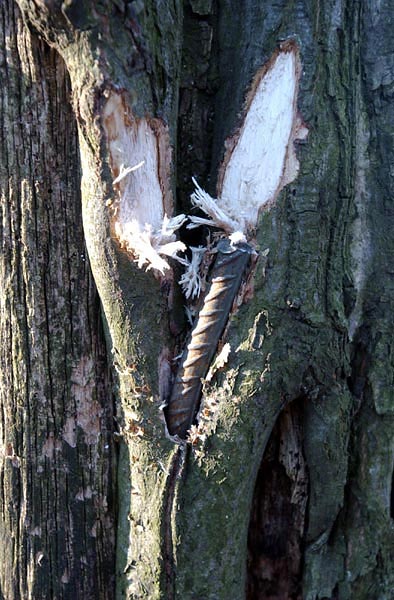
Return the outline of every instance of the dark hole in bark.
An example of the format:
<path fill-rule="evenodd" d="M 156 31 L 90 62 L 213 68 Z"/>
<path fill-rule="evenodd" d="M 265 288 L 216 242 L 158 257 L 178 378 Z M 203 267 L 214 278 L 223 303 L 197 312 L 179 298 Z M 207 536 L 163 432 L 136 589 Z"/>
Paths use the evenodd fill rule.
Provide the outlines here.
<path fill-rule="evenodd" d="M 207 238 L 210 232 L 208 227 L 203 226 L 192 229 L 187 229 L 186 223 L 180 229 L 178 233 L 179 239 L 185 243 L 188 248 L 187 253 L 190 260 L 192 254 L 188 247 L 207 246 Z M 193 215 L 197 215 L 206 218 L 208 217 L 201 211 L 193 210 Z"/>
<path fill-rule="evenodd" d="M 369 347 L 371 335 L 368 329 L 365 327 L 360 329 L 354 342 L 351 358 L 352 371 L 348 381 L 349 388 L 351 392 L 356 398 L 362 400 L 364 393 L 367 383 L 367 375 L 370 364 L 370 358 Z"/>
<path fill-rule="evenodd" d="M 302 421 L 304 399 L 298 399 L 289 405 L 281 414 L 274 428 L 266 448 L 256 481 L 249 528 L 248 543 L 248 566 L 246 596 L 247 600 L 302 600 L 302 567 L 303 545 L 308 489 L 308 481 L 307 468 L 303 453 L 303 434 Z"/>
<path fill-rule="evenodd" d="M 332 600 L 339 600 L 339 588 L 338 584 L 336 584 L 333 590 Z"/>

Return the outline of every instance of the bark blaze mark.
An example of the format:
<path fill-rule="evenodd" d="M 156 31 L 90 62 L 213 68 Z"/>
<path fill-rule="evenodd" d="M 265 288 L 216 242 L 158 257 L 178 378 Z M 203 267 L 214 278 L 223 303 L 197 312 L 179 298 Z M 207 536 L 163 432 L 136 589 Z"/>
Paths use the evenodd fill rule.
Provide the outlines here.
<path fill-rule="evenodd" d="M 246 243 L 236 248 L 232 248 L 230 241 L 225 239 L 220 242 L 217 248 L 218 254 L 212 269 L 208 291 L 194 327 L 190 335 L 190 339 L 183 354 L 166 411 L 167 426 L 170 434 L 185 439 L 198 410 L 202 388 L 202 381 L 206 376 L 215 353 L 222 333 L 226 325 L 231 308 L 249 264 L 253 249 Z"/>
<path fill-rule="evenodd" d="M 219 172 L 217 190 L 219 207 L 240 223 L 244 230 L 254 230 L 260 209 L 266 209 L 274 204 L 281 190 L 298 176 L 299 164 L 295 151 L 294 141 L 303 140 L 308 136 L 308 130 L 297 109 L 298 88 L 302 70 L 298 45 L 294 40 L 286 40 L 274 53 L 268 62 L 261 67 L 255 76 L 246 100 L 243 120 L 237 132 L 226 141 L 226 153 Z"/>
<path fill-rule="evenodd" d="M 129 108 L 123 94 L 109 90 L 102 114 L 102 122 L 107 144 L 115 194 L 107 203 L 110 210 L 111 231 L 113 238 L 119 242 L 120 246 L 136 259 L 139 267 L 153 268 L 163 274 L 170 267 L 161 255 L 172 255 L 178 250 L 184 250 L 184 245 L 175 239 L 174 230 L 164 227 L 173 211 L 173 201 L 170 186 L 170 175 L 171 153 L 168 130 L 163 121 L 157 118 L 135 118 Z"/>

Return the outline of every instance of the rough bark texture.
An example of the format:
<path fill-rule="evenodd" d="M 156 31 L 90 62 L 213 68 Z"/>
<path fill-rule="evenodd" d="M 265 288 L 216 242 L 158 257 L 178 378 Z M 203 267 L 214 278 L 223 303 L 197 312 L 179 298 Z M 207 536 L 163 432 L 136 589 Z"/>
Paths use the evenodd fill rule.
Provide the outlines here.
<path fill-rule="evenodd" d="M 392 255 L 393 251 L 393 127 L 392 0 L 369 4 L 350 0 L 278 2 L 189 0 L 169 2 L 70 2 L 18 0 L 28 21 L 63 57 L 70 76 L 82 158 L 84 230 L 92 268 L 106 317 L 108 344 L 113 356 L 121 440 L 118 479 L 119 510 L 117 556 L 117 597 L 181 599 L 351 599 L 390 598 L 394 582 L 392 485 L 394 454 L 391 332 L 393 327 Z M 282 192 L 276 204 L 261 216 L 256 237 L 262 251 L 254 275 L 254 296 L 232 319 L 226 334 L 232 349 L 227 366 L 205 387 L 205 437 L 192 447 L 177 447 L 165 437 L 158 409 L 160 384 L 164 384 L 172 352 L 182 339 L 181 303 L 172 278 L 160 279 L 138 269 L 111 236 L 109 207 L 114 197 L 110 159 L 102 119 L 108 93 L 123 93 L 134 117 L 153 117 L 168 125 L 176 159 L 179 204 L 185 209 L 191 174 L 213 193 L 225 140 L 237 127 L 248 87 L 257 70 L 272 55 L 279 41 L 295 36 L 300 46 L 303 69 L 298 107 L 310 129 L 308 140 L 297 149 L 302 169 L 297 180 Z M 11 439 L 7 469 L 13 474 L 20 450 Z M 22 303 L 25 337 L 35 332 Z M 12 431 L 16 437 L 26 429 L 20 420 Z M 18 213 L 20 221 L 31 218 L 28 207 Z M 16 245 L 12 255 L 31 261 Z M 24 279 L 22 267 L 12 275 Z M 53 370 L 62 363 L 52 358 Z"/>
<path fill-rule="evenodd" d="M 249 540 L 249 563 L 248 598 L 346 598 L 391 597 L 393 570 L 393 530 L 390 503 L 393 463 L 393 397 L 389 382 L 393 368 L 389 339 L 391 327 L 390 240 L 392 183 L 390 174 L 392 125 L 388 117 L 392 108 L 392 70 L 391 66 L 392 40 L 387 32 L 394 5 L 390 1 L 371 6 L 360 2 L 296 3 L 219 2 L 216 14 L 220 49 L 213 140 L 213 178 L 222 153 L 224 139 L 234 130 L 248 82 L 262 62 L 268 58 L 277 40 L 296 34 L 301 44 L 304 73 L 301 83 L 300 110 L 311 130 L 305 147 L 299 148 L 301 173 L 296 185 L 289 186 L 276 207 L 262 217 L 259 233 L 260 246 L 270 248 L 265 282 L 256 274 L 254 302 L 237 321 L 239 332 L 250 330 L 249 340 L 239 355 L 240 377 L 249 380 L 242 397 L 253 391 L 245 409 L 249 426 L 242 423 L 230 465 L 236 469 L 234 454 L 242 455 L 242 437 L 258 414 L 259 442 L 254 457 L 265 449 L 264 429 L 277 418 L 274 407 L 302 400 L 302 427 L 299 435 L 279 424 L 274 430 L 257 479 Z M 282 438 L 291 451 L 303 458 L 298 464 L 279 456 L 276 463 L 269 457 Z M 294 487 L 308 483 L 308 499 L 294 493 Z M 189 143 L 204 146 L 196 134 Z M 302 570 L 296 572 L 300 552 L 302 556 Z M 229 493 L 219 500 L 225 508 Z M 243 491 L 238 477 L 233 484 Z M 204 498 L 211 507 L 205 485 Z M 252 357 L 249 373 L 247 357 Z M 282 527 L 286 528 L 286 545 Z"/>
<path fill-rule="evenodd" d="M 1 211 L 1 303 L 0 388 L 1 400 L 0 435 L 0 596 L 5 599 L 94 598 L 114 598 L 114 485 L 113 402 L 97 293 L 91 275 L 83 236 L 80 203 L 80 170 L 76 127 L 70 103 L 70 86 L 64 63 L 57 53 L 30 35 L 14 2 L 1 3 L 0 174 Z"/>

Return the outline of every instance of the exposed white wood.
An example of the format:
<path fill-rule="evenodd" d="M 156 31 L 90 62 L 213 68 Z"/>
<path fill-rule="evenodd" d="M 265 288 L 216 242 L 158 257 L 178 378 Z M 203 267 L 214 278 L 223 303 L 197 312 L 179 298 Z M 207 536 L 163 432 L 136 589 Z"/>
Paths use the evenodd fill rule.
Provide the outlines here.
<path fill-rule="evenodd" d="M 244 219 L 246 223 L 253 226 L 256 222 L 259 208 L 272 200 L 275 195 L 282 176 L 288 143 L 292 129 L 294 113 L 294 98 L 296 87 L 295 60 L 294 52 L 279 54 L 272 67 L 261 80 L 244 121 L 239 139 L 226 168 L 219 206 L 239 220 Z"/>
<path fill-rule="evenodd" d="M 185 245 L 176 239 L 174 232 L 181 226 L 186 218 L 182 215 L 169 220 L 166 214 L 169 193 L 168 186 L 168 168 L 170 149 L 167 133 L 163 125 L 158 120 L 134 119 L 127 110 L 122 96 L 114 91 L 110 93 L 103 112 L 103 124 L 107 139 L 111 168 L 114 176 L 113 185 L 117 193 L 115 201 L 111 204 L 113 232 L 120 244 L 133 254 L 140 267 L 152 268 L 159 271 L 163 274 L 169 265 L 162 255 L 175 256 L 177 252 L 185 250 Z"/>
<path fill-rule="evenodd" d="M 199 296 L 202 286 L 202 282 L 199 270 L 204 255 L 207 250 L 205 247 L 200 246 L 198 247 L 190 247 L 192 254 L 191 262 L 187 258 L 182 263 L 187 267 L 179 282 L 186 298 L 189 299 L 193 299 Z"/>
<path fill-rule="evenodd" d="M 210 219 L 190 215 L 188 228 L 205 224 L 213 225 L 231 235 L 234 244 L 249 238 L 256 226 L 260 209 L 272 204 L 283 187 L 295 179 L 298 173 L 299 165 L 294 148 L 294 140 L 305 138 L 308 132 L 297 112 L 298 85 L 301 69 L 297 44 L 291 41 L 283 44 L 264 67 L 256 74 L 246 102 L 245 114 L 240 129 L 227 143 L 227 150 L 218 179 L 218 199 L 211 198 L 194 180 L 196 189 L 192 196 L 193 203 L 205 212 Z M 163 273 L 170 267 L 163 256 L 175 256 L 186 249 L 184 244 L 176 240 L 175 231 L 187 220 L 183 214 L 170 220 L 166 215 L 172 208 L 169 187 L 170 148 L 166 129 L 160 120 L 144 118 L 136 119 L 129 112 L 121 94 L 111 91 L 103 111 L 103 123 L 107 138 L 114 185 L 118 197 L 111 204 L 113 233 L 123 247 L 132 253 L 140 267 L 152 268 Z M 193 297 L 199 292 L 198 258 L 200 254 L 195 248 L 191 262 L 181 259 L 188 269 L 180 281 L 188 298 Z"/>
<path fill-rule="evenodd" d="M 247 101 L 244 120 L 238 133 L 228 142 L 229 148 L 225 158 L 219 179 L 217 207 L 223 211 L 229 219 L 237 223 L 236 229 L 246 232 L 256 226 L 259 209 L 273 202 L 281 189 L 296 178 L 299 168 L 293 145 L 295 139 L 303 139 L 309 133 L 297 113 L 297 103 L 298 81 L 300 74 L 300 65 L 297 46 L 290 41 L 276 53 L 266 66 L 257 73 Z"/>
<path fill-rule="evenodd" d="M 238 227 L 238 221 L 230 217 L 227 207 L 222 210 L 219 205 L 219 201 L 213 198 L 199 186 L 196 180 L 193 177 L 192 180 L 196 188 L 191 197 L 193 204 L 199 208 L 209 216 L 211 217 L 212 221 L 196 216 L 189 216 L 191 223 L 188 228 L 205 224 L 214 226 L 222 229 L 227 232 L 235 231 Z"/>
<path fill-rule="evenodd" d="M 123 179 L 130 173 L 136 170 L 141 167 L 145 164 L 145 161 L 141 161 L 141 162 L 134 166 L 124 167 L 123 163 L 120 166 L 120 172 L 118 176 L 113 180 L 113 184 L 117 184 L 118 183 Z"/>

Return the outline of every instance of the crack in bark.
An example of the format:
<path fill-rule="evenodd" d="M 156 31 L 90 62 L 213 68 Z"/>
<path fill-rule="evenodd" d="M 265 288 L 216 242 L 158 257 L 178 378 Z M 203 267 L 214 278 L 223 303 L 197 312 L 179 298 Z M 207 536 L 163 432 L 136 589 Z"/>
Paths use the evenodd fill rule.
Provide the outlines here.
<path fill-rule="evenodd" d="M 169 471 L 166 488 L 163 501 L 163 526 L 162 553 L 164 565 L 165 586 L 165 598 L 168 600 L 174 600 L 175 596 L 175 562 L 174 541 L 172 519 L 174 508 L 174 504 L 177 486 L 177 481 L 179 481 L 182 475 L 183 468 L 186 462 L 187 447 L 182 444 L 176 451 L 172 458 L 171 465 Z"/>

